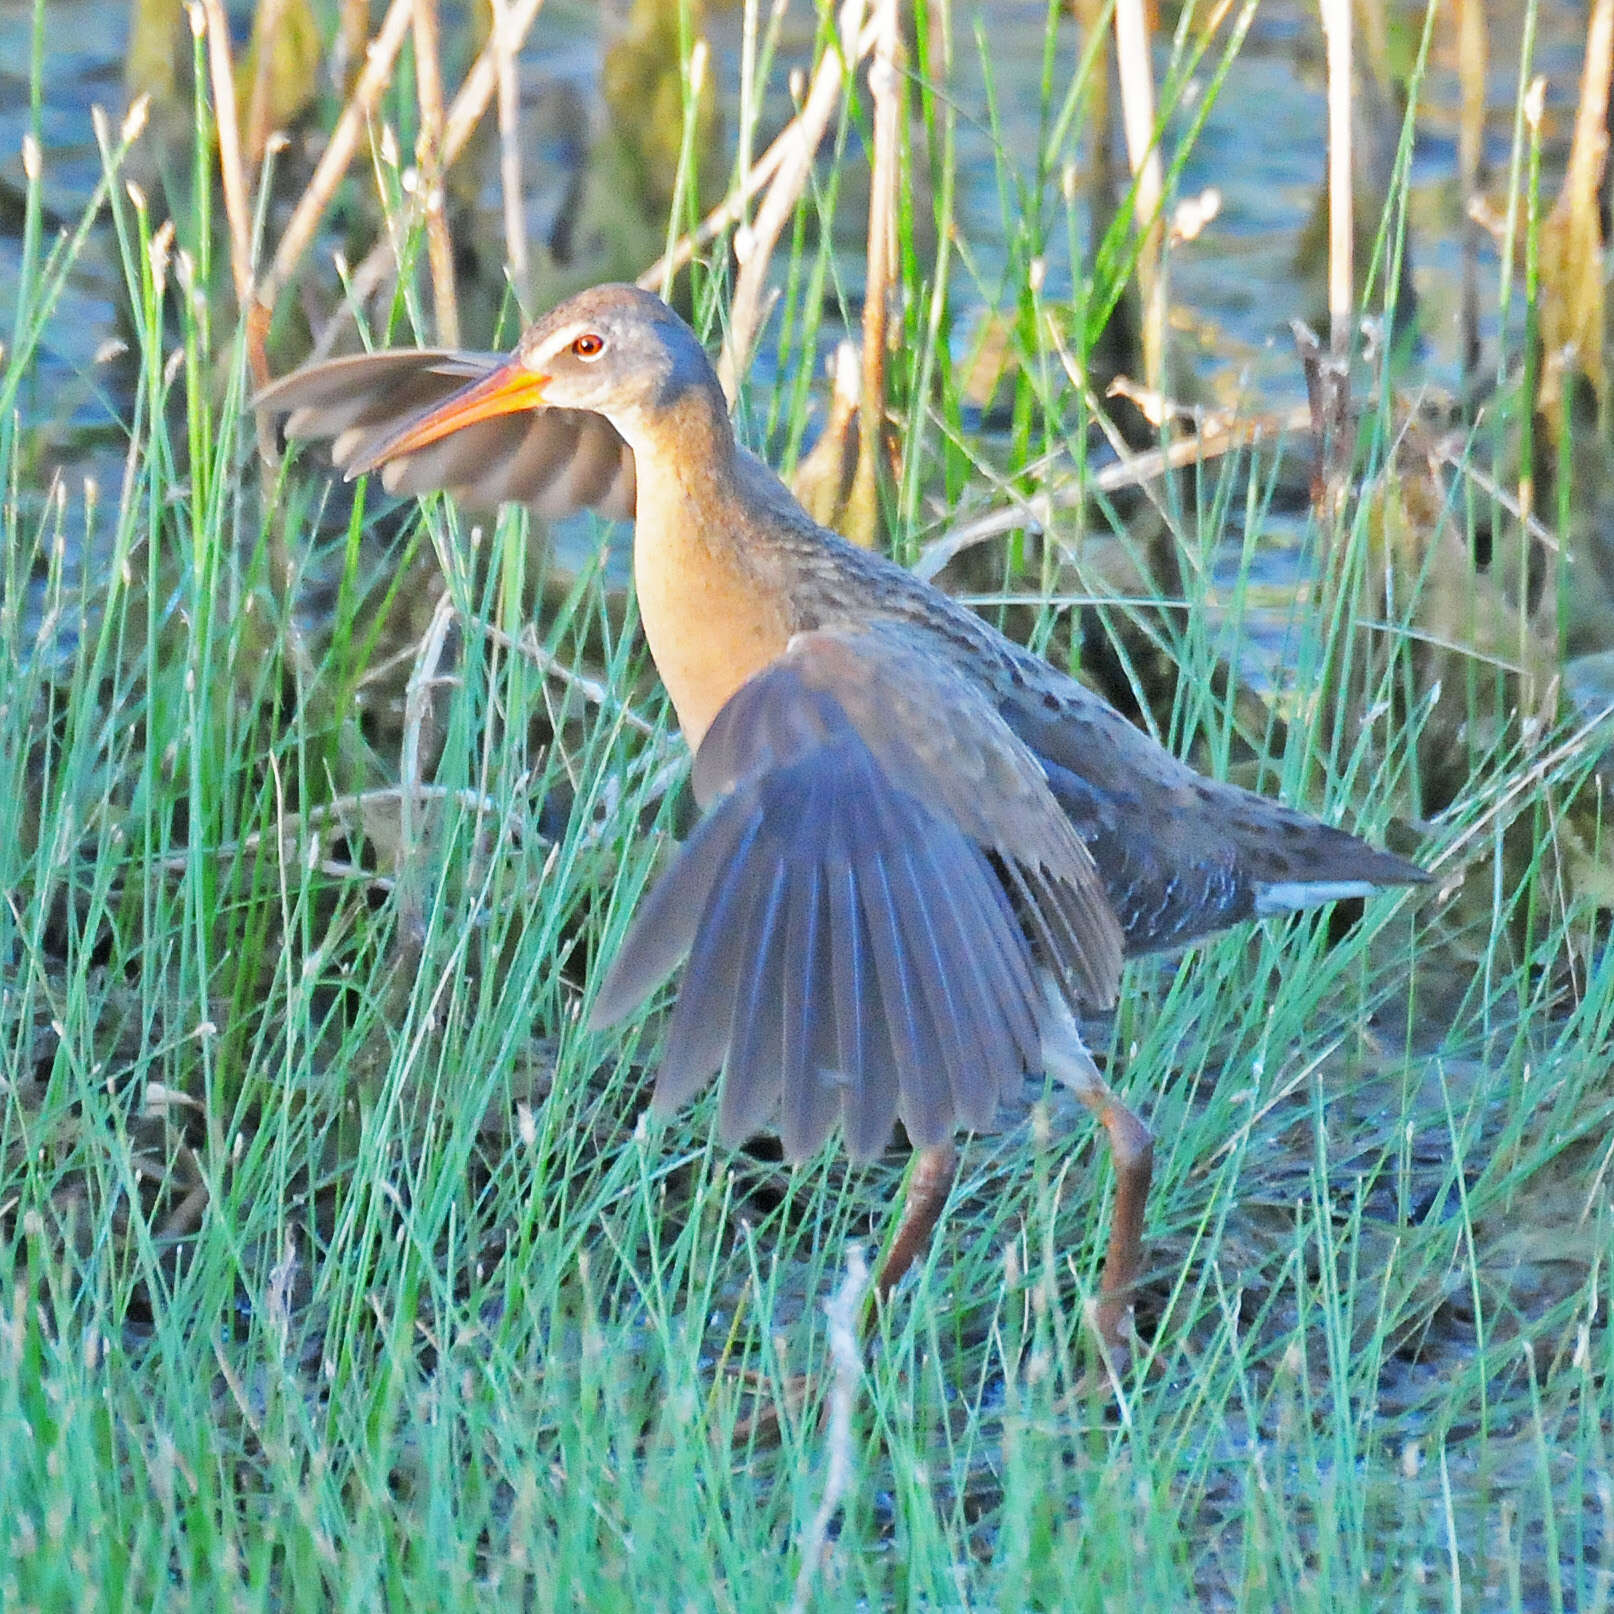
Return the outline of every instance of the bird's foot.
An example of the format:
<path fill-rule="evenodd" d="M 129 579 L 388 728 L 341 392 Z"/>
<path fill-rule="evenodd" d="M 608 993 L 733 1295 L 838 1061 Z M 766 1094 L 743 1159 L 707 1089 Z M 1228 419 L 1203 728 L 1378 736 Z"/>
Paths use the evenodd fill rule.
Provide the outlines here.
<path fill-rule="evenodd" d="M 1132 1377 L 1137 1345 L 1132 1306 L 1125 1297 L 1102 1294 L 1086 1302 L 1084 1308 L 1086 1328 L 1095 1358 L 1078 1381 L 1078 1392 L 1082 1397 L 1108 1400 L 1124 1404 Z"/>

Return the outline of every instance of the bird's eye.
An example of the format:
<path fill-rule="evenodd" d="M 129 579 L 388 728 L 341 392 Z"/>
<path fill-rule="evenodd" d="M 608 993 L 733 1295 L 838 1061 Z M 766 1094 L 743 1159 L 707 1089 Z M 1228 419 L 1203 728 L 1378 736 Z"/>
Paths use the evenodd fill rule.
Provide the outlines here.
<path fill-rule="evenodd" d="M 604 338 L 595 333 L 585 333 L 575 338 L 571 344 L 571 353 L 580 359 L 589 360 L 597 358 L 604 350 L 606 344 Z"/>

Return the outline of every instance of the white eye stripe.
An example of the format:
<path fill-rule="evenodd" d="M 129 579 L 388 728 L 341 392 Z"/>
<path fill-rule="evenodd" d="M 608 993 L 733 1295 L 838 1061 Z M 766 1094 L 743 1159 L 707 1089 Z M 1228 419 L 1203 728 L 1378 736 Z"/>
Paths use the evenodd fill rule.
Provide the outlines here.
<path fill-rule="evenodd" d="M 578 322 L 552 334 L 543 344 L 526 355 L 525 363 L 534 370 L 545 370 L 555 359 L 565 356 L 589 363 L 603 356 L 609 346 L 608 340 L 594 325 Z M 586 338 L 600 343 L 594 352 L 578 352 L 577 344 Z"/>

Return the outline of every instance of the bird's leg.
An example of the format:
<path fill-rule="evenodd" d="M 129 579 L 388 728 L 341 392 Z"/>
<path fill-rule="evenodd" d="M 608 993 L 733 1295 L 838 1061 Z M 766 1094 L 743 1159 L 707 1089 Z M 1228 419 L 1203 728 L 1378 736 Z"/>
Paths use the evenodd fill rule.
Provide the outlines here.
<path fill-rule="evenodd" d="M 1061 1002 L 1057 1021 L 1045 1038 L 1044 1055 L 1048 1071 L 1068 1086 L 1104 1127 L 1109 1138 L 1116 1174 L 1116 1195 L 1098 1298 L 1092 1310 L 1092 1324 L 1111 1371 L 1122 1371 L 1129 1357 L 1133 1339 L 1133 1304 L 1135 1287 L 1141 1270 L 1144 1211 L 1152 1173 L 1152 1137 L 1144 1122 L 1121 1101 L 1104 1081 L 1080 1037 L 1068 1011 Z"/>
<path fill-rule="evenodd" d="M 873 1329 L 876 1313 L 909 1269 L 927 1251 L 957 1173 L 957 1150 L 950 1137 L 942 1143 L 918 1149 L 910 1170 L 897 1227 L 876 1274 L 868 1302 L 864 1305 L 861 1332 L 865 1341 Z M 775 1403 L 735 1422 L 733 1440 L 737 1446 L 758 1438 L 776 1439 L 783 1408 Z M 806 1402 L 813 1380 L 804 1375 L 788 1382 L 783 1402 L 794 1410 Z"/>
<path fill-rule="evenodd" d="M 951 1139 L 919 1150 L 907 1185 L 898 1226 L 877 1273 L 873 1288 L 876 1301 L 882 1304 L 910 1267 L 924 1254 L 939 1221 L 957 1171 L 957 1150 Z"/>

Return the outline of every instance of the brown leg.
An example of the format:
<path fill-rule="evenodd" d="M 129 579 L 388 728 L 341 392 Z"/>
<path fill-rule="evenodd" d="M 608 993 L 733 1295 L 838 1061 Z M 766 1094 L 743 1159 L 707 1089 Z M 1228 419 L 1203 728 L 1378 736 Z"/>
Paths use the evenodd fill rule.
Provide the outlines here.
<path fill-rule="evenodd" d="M 943 1142 L 920 1150 L 906 1188 L 899 1223 L 874 1282 L 874 1296 L 882 1305 L 906 1272 L 927 1250 L 951 1189 L 957 1170 L 957 1150 L 951 1138 Z"/>
<path fill-rule="evenodd" d="M 1143 1219 L 1152 1170 L 1152 1136 L 1142 1120 L 1121 1102 L 1103 1080 L 1081 1040 L 1067 1011 L 1049 1029 L 1044 1051 L 1049 1072 L 1066 1084 L 1103 1125 L 1109 1137 L 1118 1185 L 1099 1293 L 1092 1315 L 1092 1324 L 1112 1370 L 1119 1371 L 1127 1363 L 1133 1339 L 1132 1311 L 1135 1285 L 1141 1270 Z"/>
<path fill-rule="evenodd" d="M 862 1329 L 865 1340 L 873 1328 L 876 1313 L 909 1269 L 924 1255 L 939 1221 L 956 1174 L 958 1151 L 951 1139 L 917 1151 L 903 1199 L 898 1225 L 875 1277 L 869 1302 L 864 1307 Z M 740 1445 L 755 1438 L 776 1438 L 782 1409 L 774 1404 L 736 1422 L 733 1441 Z M 787 1386 L 786 1401 L 796 1409 L 805 1398 L 812 1380 L 800 1377 Z"/>
<path fill-rule="evenodd" d="M 1094 1324 L 1102 1342 L 1112 1352 L 1117 1366 L 1123 1364 L 1133 1339 L 1133 1301 L 1142 1263 L 1142 1238 L 1145 1207 L 1152 1174 L 1152 1136 L 1142 1120 L 1105 1088 L 1105 1101 L 1092 1107 L 1109 1136 L 1117 1179 L 1116 1196 Z"/>

